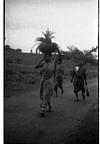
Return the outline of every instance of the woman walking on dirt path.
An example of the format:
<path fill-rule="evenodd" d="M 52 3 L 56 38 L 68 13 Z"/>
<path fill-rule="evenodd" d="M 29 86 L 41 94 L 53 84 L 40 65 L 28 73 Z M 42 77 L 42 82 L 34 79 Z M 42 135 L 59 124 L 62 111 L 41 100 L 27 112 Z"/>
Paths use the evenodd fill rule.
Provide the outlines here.
<path fill-rule="evenodd" d="M 38 44 L 38 48 L 37 46 L 36 51 L 41 51 L 44 55 L 44 57 L 35 68 L 36 68 L 42 67 L 41 76 L 41 84 L 40 91 L 41 107 L 41 116 L 44 116 L 44 112 L 46 111 L 47 105 L 48 107 L 48 111 L 51 111 L 51 105 L 50 100 L 53 94 L 55 81 L 56 66 L 58 57 L 61 56 L 59 48 L 57 44 L 53 42 L 52 43 L 52 38 L 54 38 L 53 34 L 55 33 L 53 32 L 51 32 L 48 28 L 45 33 L 43 32 L 42 32 L 44 36 L 45 37 L 39 37 L 35 40 L 39 42 Z M 57 54 L 53 55 L 52 53 L 58 53 L 58 56 Z"/>
<path fill-rule="evenodd" d="M 51 56 L 53 55 L 49 53 L 50 54 L 46 54 L 43 59 L 39 62 L 40 63 L 36 65 L 35 68 L 39 68 L 42 67 L 41 76 L 40 92 L 40 96 L 41 102 L 40 106 L 41 108 L 41 116 L 44 116 L 44 113 L 47 111 L 51 111 L 51 101 L 50 101 L 53 94 L 55 82 L 55 69 L 57 62 L 59 56 L 55 55 Z M 59 54 L 60 56 L 60 52 L 58 52 Z M 48 110 L 47 108 L 48 106 Z"/>
<path fill-rule="evenodd" d="M 82 92 L 82 96 L 84 100 L 85 98 L 85 84 L 87 87 L 87 81 L 85 69 L 83 67 L 82 63 L 78 64 L 80 65 L 75 66 L 75 69 L 73 70 L 71 82 L 73 82 L 74 90 L 74 92 L 76 96 L 76 101 L 79 101 L 78 96 L 78 92 L 81 91 Z"/>
<path fill-rule="evenodd" d="M 61 64 L 62 64 L 62 58 L 60 58 L 57 63 L 56 65 L 56 69 L 55 73 L 56 71 L 55 78 L 55 84 L 54 89 L 56 93 L 56 98 L 58 95 L 58 88 L 62 89 L 61 90 L 62 96 L 64 92 L 63 89 L 63 79 L 64 73 L 64 69 Z"/>

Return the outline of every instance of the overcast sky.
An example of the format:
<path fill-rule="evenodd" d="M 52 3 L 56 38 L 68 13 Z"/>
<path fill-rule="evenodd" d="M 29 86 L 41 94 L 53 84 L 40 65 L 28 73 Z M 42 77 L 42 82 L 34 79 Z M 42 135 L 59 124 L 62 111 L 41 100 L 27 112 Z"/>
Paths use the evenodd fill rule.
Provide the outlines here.
<path fill-rule="evenodd" d="M 11 47 L 16 49 L 17 48 L 21 48 L 23 52 L 30 52 L 30 50 L 34 44 L 36 38 L 43 35 L 42 34 L 41 32 L 46 30 L 48 26 L 51 31 L 55 31 L 55 37 L 54 41 L 58 43 L 62 50 L 65 50 L 67 46 L 72 45 L 78 46 L 77 47 L 82 50 L 85 49 L 89 49 L 93 46 L 96 46 L 98 43 L 98 1 L 96 0 L 5 0 L 5 28 L 6 44 L 10 44 Z"/>

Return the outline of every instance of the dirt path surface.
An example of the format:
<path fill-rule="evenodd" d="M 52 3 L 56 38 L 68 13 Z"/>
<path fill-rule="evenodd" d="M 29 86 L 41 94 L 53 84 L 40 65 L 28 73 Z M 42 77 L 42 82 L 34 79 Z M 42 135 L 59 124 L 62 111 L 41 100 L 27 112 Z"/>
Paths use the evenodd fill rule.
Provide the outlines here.
<path fill-rule="evenodd" d="M 80 101 L 78 103 L 74 102 L 75 96 L 74 96 L 72 84 L 68 83 L 64 85 L 64 94 L 65 95 L 61 96 L 59 91 L 59 97 L 52 97 L 52 105 L 53 111 L 45 114 L 47 115 L 43 118 L 40 117 L 40 109 L 39 88 L 33 91 L 25 93 L 10 97 L 6 97 L 4 101 L 5 109 L 4 107 L 5 114 L 4 112 L 5 123 L 4 127 L 5 131 L 5 143 L 8 144 L 77 144 L 83 144 L 81 140 L 83 136 L 84 131 L 83 127 L 84 125 L 86 129 L 90 133 L 93 129 L 94 133 L 98 134 L 97 130 L 98 128 L 98 119 L 97 115 L 98 109 L 98 84 L 96 79 L 93 79 L 88 81 L 88 86 L 90 94 L 90 97 L 86 97 L 86 100 L 82 100 L 81 93 L 79 93 L 79 97 Z M 77 139 L 76 136 L 81 132 L 81 136 Z M 95 125 L 92 129 L 91 125 L 93 126 L 95 123 Z M 85 133 L 86 135 L 89 133 Z M 79 142 L 78 140 L 79 138 L 80 140 Z M 95 140 L 95 144 L 97 144 L 96 142 Z M 92 120 L 90 119 L 93 118 Z"/>

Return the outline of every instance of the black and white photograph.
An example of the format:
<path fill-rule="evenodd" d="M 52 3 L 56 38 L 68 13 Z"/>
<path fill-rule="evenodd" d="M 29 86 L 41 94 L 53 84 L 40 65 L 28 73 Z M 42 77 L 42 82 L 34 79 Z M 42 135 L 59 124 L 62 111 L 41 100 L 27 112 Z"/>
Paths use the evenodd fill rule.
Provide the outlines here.
<path fill-rule="evenodd" d="M 4 95 L 3 99 L 4 103 L 4 125 L 3 130 L 4 134 L 3 139 L 4 144 L 99 144 L 99 15 L 99 0 L 3 0 L 3 26 L 4 24 L 3 34 L 4 72 Z"/>

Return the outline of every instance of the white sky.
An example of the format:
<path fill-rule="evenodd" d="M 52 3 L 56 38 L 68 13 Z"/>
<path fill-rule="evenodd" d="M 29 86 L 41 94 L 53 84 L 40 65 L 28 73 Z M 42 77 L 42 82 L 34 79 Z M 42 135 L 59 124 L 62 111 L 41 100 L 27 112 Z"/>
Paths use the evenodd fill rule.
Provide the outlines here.
<path fill-rule="evenodd" d="M 42 36 L 41 32 L 46 30 L 48 26 L 51 31 L 55 31 L 55 37 L 57 37 L 53 40 L 58 43 L 62 50 L 65 50 L 67 46 L 72 45 L 78 46 L 77 47 L 82 50 L 85 49 L 89 49 L 93 46 L 96 46 L 98 43 L 98 1 L 96 0 L 5 0 L 5 29 L 6 43 L 11 45 L 10 46 L 13 48 L 21 48 L 23 52 L 30 52 L 30 50 L 34 44 L 35 39 L 38 37 Z"/>

